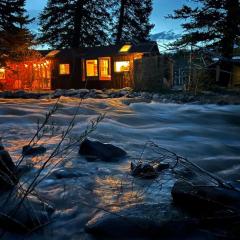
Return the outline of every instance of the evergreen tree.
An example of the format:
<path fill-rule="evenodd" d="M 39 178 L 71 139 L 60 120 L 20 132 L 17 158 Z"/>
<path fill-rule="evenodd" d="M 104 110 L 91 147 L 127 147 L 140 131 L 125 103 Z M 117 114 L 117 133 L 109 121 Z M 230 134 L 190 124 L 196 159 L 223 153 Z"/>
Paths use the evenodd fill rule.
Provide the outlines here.
<path fill-rule="evenodd" d="M 170 18 L 188 20 L 188 22 L 183 23 L 182 26 L 186 32 L 179 41 L 174 44 L 178 46 L 190 45 L 188 44 L 196 45 L 198 44 L 207 47 L 218 49 L 222 56 L 227 58 L 231 57 L 233 53 L 234 45 L 239 40 L 240 32 L 240 5 L 239 0 L 191 0 L 200 4 L 200 7 L 195 7 L 195 8 L 184 5 L 181 9 L 175 10 L 174 14 L 169 16 Z"/>
<path fill-rule="evenodd" d="M 174 44 L 177 46 L 192 45 L 196 45 L 210 48 L 220 53 L 221 56 L 225 59 L 231 59 L 234 53 L 234 45 L 239 44 L 240 30 L 240 4 L 239 0 L 193 0 L 191 1 L 199 3 L 200 7 L 193 8 L 186 5 L 184 5 L 181 9 L 175 10 L 175 13 L 168 17 L 175 19 L 181 19 L 188 20 L 188 23 L 181 24 L 186 32 L 179 41 Z M 220 78 L 220 84 L 224 86 L 228 85 L 232 68 L 231 60 L 221 65 L 222 71 Z"/>
<path fill-rule="evenodd" d="M 113 27 L 113 37 L 115 40 L 116 44 L 125 41 L 135 41 L 139 42 L 148 40 L 150 32 L 154 25 L 150 23 L 150 17 L 152 10 L 152 0 L 122 0 L 120 1 L 115 1 L 115 8 L 114 13 L 115 19 Z"/>
<path fill-rule="evenodd" d="M 26 52 L 33 43 L 33 37 L 29 30 L 27 29 L 27 25 L 32 21 L 26 13 L 25 6 L 25 0 L 0 0 L 0 56 L 0 60 L 2 64 L 7 60 L 21 60 L 23 54 L 26 55 L 25 50 Z"/>
<path fill-rule="evenodd" d="M 40 16 L 41 33 L 40 40 L 41 42 L 46 43 L 55 48 L 65 48 L 70 47 L 75 48 L 87 46 L 91 46 L 102 45 L 107 43 L 109 38 L 108 34 L 110 18 L 110 14 L 108 10 L 108 0 L 48 0 L 47 5 Z"/>

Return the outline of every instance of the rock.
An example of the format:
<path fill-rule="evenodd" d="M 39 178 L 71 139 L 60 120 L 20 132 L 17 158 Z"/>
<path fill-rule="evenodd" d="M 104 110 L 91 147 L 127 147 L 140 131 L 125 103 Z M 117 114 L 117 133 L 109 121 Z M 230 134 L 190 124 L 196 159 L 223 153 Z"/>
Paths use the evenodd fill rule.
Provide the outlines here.
<path fill-rule="evenodd" d="M 46 152 L 46 148 L 42 146 L 33 147 L 28 145 L 27 145 L 25 146 L 24 146 L 22 150 L 22 154 L 26 156 L 29 155 L 35 155 L 33 156 L 43 154 Z"/>
<path fill-rule="evenodd" d="M 27 165 L 21 165 L 17 167 L 17 175 L 19 178 L 26 174 L 28 172 L 32 169 L 32 167 Z"/>
<path fill-rule="evenodd" d="M 95 157 L 104 161 L 112 161 L 115 159 L 123 157 L 126 155 L 126 152 L 120 148 L 110 144 L 105 144 L 98 141 L 92 141 L 88 139 L 86 139 L 81 143 L 79 151 L 79 154 L 86 156 L 86 159 L 88 156 Z"/>
<path fill-rule="evenodd" d="M 64 92 L 64 96 L 65 96 L 69 97 L 74 96 L 79 94 L 79 91 L 74 89 L 69 89 Z"/>
<path fill-rule="evenodd" d="M 172 196 L 175 203 L 194 212 L 203 214 L 204 212 L 208 214 L 217 210 L 227 209 L 236 210 L 240 209 L 240 192 L 235 190 L 230 189 L 221 187 L 209 186 L 199 186 L 193 185 L 188 182 L 179 181 L 175 183 L 175 184 L 172 190 Z"/>
<path fill-rule="evenodd" d="M 104 99 L 109 98 L 109 95 L 105 94 L 97 94 L 95 97 L 95 98 L 100 99 Z"/>
<path fill-rule="evenodd" d="M 74 169 L 58 169 L 54 171 L 51 175 L 58 179 L 74 178 L 86 176 L 88 176 L 88 174 L 79 172 Z"/>
<path fill-rule="evenodd" d="M 167 239 L 164 237 L 180 237 L 181 233 L 183 235 L 191 233 L 198 224 L 197 220 L 187 218 L 180 212 L 170 204 L 163 203 L 161 204 L 139 204 L 133 205 L 125 209 L 113 213 L 99 212 L 86 224 L 85 229 L 87 232 L 93 234 L 97 236 L 103 236 L 108 237 L 112 239 L 141 239 L 144 237 L 148 239 Z"/>
<path fill-rule="evenodd" d="M 28 232 L 48 222 L 51 215 L 54 211 L 53 207 L 46 203 L 38 200 L 36 197 L 28 195 L 22 202 L 22 196 L 12 190 L 11 192 L 1 195 L 0 200 L 0 228 L 8 230 L 12 232 Z M 7 199 L 7 204 L 6 202 Z"/>
<path fill-rule="evenodd" d="M 159 163 L 156 168 L 157 171 L 162 171 L 169 168 L 171 166 L 167 163 Z"/>
<path fill-rule="evenodd" d="M 155 178 L 159 176 L 159 172 L 164 170 L 168 168 L 169 168 L 169 164 L 160 163 L 156 166 L 154 166 L 149 163 L 141 163 L 135 164 L 131 162 L 131 172 L 132 176 L 137 177 L 143 178 L 146 179 L 150 179 Z"/>
<path fill-rule="evenodd" d="M 4 150 L 0 150 L 0 189 L 3 190 L 7 190 L 13 188 L 17 183 L 18 182 L 18 178 L 16 172 L 17 171 L 16 167 L 11 158 L 11 157 L 8 152 Z"/>
<path fill-rule="evenodd" d="M 54 97 L 57 98 L 64 95 L 65 90 L 61 89 L 56 89 L 54 93 Z"/>

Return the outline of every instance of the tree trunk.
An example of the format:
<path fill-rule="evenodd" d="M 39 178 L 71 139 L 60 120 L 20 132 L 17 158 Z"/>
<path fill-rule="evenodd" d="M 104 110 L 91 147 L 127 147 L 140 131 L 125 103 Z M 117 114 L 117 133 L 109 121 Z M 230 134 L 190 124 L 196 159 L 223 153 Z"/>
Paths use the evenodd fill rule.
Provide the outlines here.
<path fill-rule="evenodd" d="M 120 13 L 118 22 L 117 35 L 116 40 L 116 44 L 120 44 L 120 43 L 122 39 L 122 35 L 124 22 L 125 8 L 126 0 L 121 0 Z"/>
<path fill-rule="evenodd" d="M 224 27 L 225 28 L 224 33 L 224 37 L 222 41 L 222 55 L 225 61 L 221 64 L 221 68 L 223 71 L 220 76 L 220 85 L 225 87 L 228 86 L 230 81 L 233 69 L 233 66 L 231 62 L 234 52 L 234 46 L 238 33 L 238 24 L 239 20 L 240 12 L 239 0 L 226 0 L 225 7 L 227 14 L 226 19 L 226 23 Z"/>
<path fill-rule="evenodd" d="M 82 1 L 77 1 L 74 11 L 74 26 L 73 37 L 71 47 L 73 48 L 77 48 L 82 47 L 82 42 L 80 38 L 81 38 L 81 29 L 82 17 L 83 5 Z"/>

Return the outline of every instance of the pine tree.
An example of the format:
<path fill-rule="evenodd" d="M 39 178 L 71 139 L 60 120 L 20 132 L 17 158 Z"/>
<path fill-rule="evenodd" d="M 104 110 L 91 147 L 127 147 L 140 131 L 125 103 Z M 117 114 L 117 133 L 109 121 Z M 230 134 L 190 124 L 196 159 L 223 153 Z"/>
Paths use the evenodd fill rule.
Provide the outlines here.
<path fill-rule="evenodd" d="M 213 48 L 217 49 L 222 55 L 224 57 L 228 58 L 232 56 L 233 52 L 234 44 L 239 41 L 240 31 L 240 5 L 239 0 L 191 0 L 194 2 L 199 2 L 201 7 L 195 7 L 195 8 L 184 5 L 181 9 L 175 10 L 174 14 L 169 16 L 170 18 L 175 19 L 182 19 L 188 21 L 188 22 L 181 24 L 186 33 L 182 37 L 182 38 L 174 44 L 177 46 L 192 45 L 196 45 Z"/>
<path fill-rule="evenodd" d="M 217 52 L 226 60 L 231 59 L 234 53 L 234 45 L 239 44 L 240 30 L 240 4 L 239 0 L 193 0 L 191 1 L 200 3 L 200 7 L 193 8 L 186 5 L 184 5 L 181 9 L 175 10 L 175 14 L 168 17 L 175 19 L 183 19 L 189 22 L 182 24 L 183 27 L 186 32 L 181 39 L 174 43 L 177 46 L 196 45 L 198 46 L 208 48 Z M 223 86 L 227 86 L 229 84 L 230 74 L 232 71 L 232 66 L 231 61 L 227 61 L 221 64 L 222 72 L 220 78 L 220 84 Z"/>
<path fill-rule="evenodd" d="M 26 13 L 25 6 L 25 0 L 0 0 L 0 56 L 0 60 L 2 64 L 7 60 L 15 60 L 13 61 L 21 60 L 23 53 L 26 55 L 25 51 L 27 51 L 33 43 L 33 36 L 27 28 L 27 24 L 28 24 L 34 19 L 29 19 L 29 17 Z"/>
<path fill-rule="evenodd" d="M 66 48 L 70 47 L 75 48 L 87 46 L 91 46 L 102 45 L 107 43 L 109 38 L 108 34 L 110 18 L 110 14 L 108 10 L 108 0 L 48 0 L 47 5 L 40 16 L 41 33 L 40 40 L 42 43 L 46 43 L 55 48 Z"/>
<path fill-rule="evenodd" d="M 154 25 L 150 23 L 150 17 L 152 10 L 152 0 L 122 0 L 120 1 L 115 1 L 115 8 L 114 15 L 117 16 L 115 20 L 115 24 L 113 26 L 113 37 L 115 40 L 116 44 L 125 41 L 134 41 L 139 42 L 148 40 L 150 32 Z"/>

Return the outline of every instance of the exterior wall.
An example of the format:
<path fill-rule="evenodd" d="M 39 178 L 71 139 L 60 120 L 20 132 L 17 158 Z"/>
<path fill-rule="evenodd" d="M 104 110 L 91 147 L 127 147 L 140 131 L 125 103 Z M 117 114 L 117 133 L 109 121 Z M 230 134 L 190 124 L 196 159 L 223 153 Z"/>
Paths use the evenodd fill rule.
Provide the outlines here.
<path fill-rule="evenodd" d="M 110 57 L 111 80 L 100 80 L 99 71 L 98 72 L 98 76 L 94 77 L 86 77 L 86 60 L 98 59 L 98 71 L 99 69 L 99 60 L 100 56 L 98 57 L 94 57 L 70 59 L 56 59 L 51 61 L 52 67 L 52 82 L 51 80 L 52 89 L 59 89 L 57 88 L 67 89 L 76 88 L 74 89 L 83 88 L 87 88 L 92 89 L 90 88 L 102 89 L 132 87 L 134 87 L 134 76 L 133 78 L 134 70 L 134 59 L 141 58 L 143 54 L 123 54 L 119 55 Z M 115 61 L 130 61 L 130 72 L 123 72 L 119 73 L 115 72 L 114 65 Z M 59 64 L 70 64 L 70 75 L 59 75 Z"/>
<path fill-rule="evenodd" d="M 233 69 L 232 84 L 234 86 L 240 86 L 240 66 L 236 65 L 234 67 L 233 65 Z"/>

